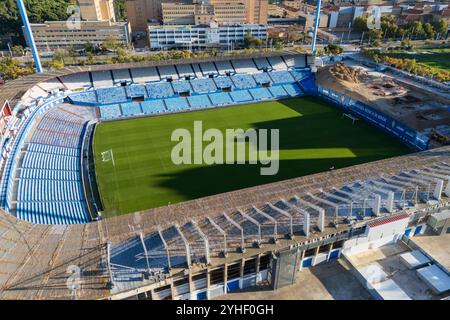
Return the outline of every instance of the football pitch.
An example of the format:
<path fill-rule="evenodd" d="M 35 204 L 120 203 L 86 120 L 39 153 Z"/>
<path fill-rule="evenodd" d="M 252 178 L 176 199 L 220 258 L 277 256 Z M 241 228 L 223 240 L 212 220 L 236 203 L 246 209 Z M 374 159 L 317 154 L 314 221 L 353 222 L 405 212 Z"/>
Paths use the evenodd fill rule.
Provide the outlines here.
<path fill-rule="evenodd" d="M 344 118 L 339 110 L 313 98 L 297 98 L 283 100 L 152 117 L 98 123 L 94 139 L 94 151 L 97 183 L 104 207 L 103 217 L 108 217 L 158 207 L 201 197 L 330 170 L 405 154 L 411 151 L 399 142 L 362 121 L 357 121 L 354 125 L 349 118 Z M 171 159 L 172 148 L 179 143 L 170 139 L 174 129 L 183 128 L 189 130 L 194 137 L 194 121 L 202 121 L 203 129 L 216 128 L 225 133 L 225 129 L 279 129 L 279 172 L 275 175 L 260 175 L 261 164 L 174 164 Z M 205 147 L 210 142 L 202 142 Z"/>

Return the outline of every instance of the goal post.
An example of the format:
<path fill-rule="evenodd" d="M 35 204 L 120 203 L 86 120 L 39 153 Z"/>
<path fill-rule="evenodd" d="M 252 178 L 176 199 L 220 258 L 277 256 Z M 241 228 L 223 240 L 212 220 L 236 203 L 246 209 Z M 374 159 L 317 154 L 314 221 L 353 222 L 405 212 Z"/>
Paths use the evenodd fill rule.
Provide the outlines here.
<path fill-rule="evenodd" d="M 352 119 L 352 124 L 356 124 L 354 123 L 360 119 L 356 117 L 351 114 L 347 113 L 343 113 L 342 116 L 343 119 L 345 117 L 350 119 L 351 121 Z"/>
<path fill-rule="evenodd" d="M 103 162 L 107 162 L 111 161 L 113 165 L 114 166 L 115 166 L 114 155 L 112 149 L 110 149 L 101 153 L 102 159 Z"/>

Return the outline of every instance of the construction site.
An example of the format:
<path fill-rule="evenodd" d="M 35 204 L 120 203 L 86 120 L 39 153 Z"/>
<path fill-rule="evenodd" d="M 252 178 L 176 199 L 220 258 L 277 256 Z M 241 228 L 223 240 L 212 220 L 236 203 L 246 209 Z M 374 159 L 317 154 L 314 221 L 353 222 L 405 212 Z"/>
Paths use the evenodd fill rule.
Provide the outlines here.
<path fill-rule="evenodd" d="M 435 94 L 411 81 L 395 76 L 384 70 L 377 71 L 373 66 L 369 67 L 355 60 L 348 59 L 334 65 L 326 66 L 318 70 L 317 75 L 318 84 L 350 97 L 386 114 L 396 120 L 405 124 L 429 137 L 433 146 L 446 145 L 450 143 L 450 99 L 444 95 Z"/>

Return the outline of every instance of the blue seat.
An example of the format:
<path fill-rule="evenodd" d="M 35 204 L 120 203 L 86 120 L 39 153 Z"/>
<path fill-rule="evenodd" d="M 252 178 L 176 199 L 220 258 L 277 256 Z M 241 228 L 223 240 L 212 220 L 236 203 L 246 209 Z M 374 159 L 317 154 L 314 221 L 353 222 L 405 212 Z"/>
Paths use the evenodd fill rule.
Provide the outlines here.
<path fill-rule="evenodd" d="M 207 95 L 198 95 L 194 96 L 190 96 L 187 98 L 191 107 L 195 109 L 196 108 L 204 108 L 209 107 L 212 105 Z"/>
<path fill-rule="evenodd" d="M 221 77 L 214 78 L 214 81 L 217 87 L 217 88 L 221 89 L 228 88 L 234 88 L 233 82 L 231 81 L 230 77 L 225 76 L 221 76 Z"/>
<path fill-rule="evenodd" d="M 270 72 L 269 74 L 272 79 L 274 83 L 278 84 L 287 83 L 291 83 L 296 81 L 288 71 L 276 71 L 274 72 Z"/>
<path fill-rule="evenodd" d="M 230 77 L 231 78 L 233 82 L 235 87 L 240 89 L 244 89 L 255 88 L 257 85 L 253 77 L 250 75 L 237 74 Z"/>
<path fill-rule="evenodd" d="M 112 119 L 117 118 L 122 116 L 121 110 L 119 105 L 105 105 L 107 106 L 103 106 L 99 107 L 100 111 L 100 117 L 103 119 Z"/>
<path fill-rule="evenodd" d="M 257 73 L 253 75 L 254 79 L 255 79 L 256 83 L 261 84 L 271 83 L 272 81 L 268 74 L 269 73 L 263 72 L 265 73 Z"/>
<path fill-rule="evenodd" d="M 153 83 L 150 83 L 146 85 L 147 90 L 149 98 L 162 98 L 171 97 L 175 94 L 171 85 L 169 82 L 157 82 Z"/>
<path fill-rule="evenodd" d="M 126 92 L 128 97 L 130 98 L 145 97 L 143 98 L 147 97 L 147 94 L 146 89 L 144 85 L 132 85 L 126 87 Z"/>
<path fill-rule="evenodd" d="M 273 86 L 268 88 L 271 93 L 274 97 L 279 98 L 288 96 L 288 94 L 284 89 L 282 86 Z"/>
<path fill-rule="evenodd" d="M 217 88 L 213 80 L 214 79 L 195 79 L 190 81 L 194 92 L 201 93 L 209 93 L 216 92 Z"/>
<path fill-rule="evenodd" d="M 229 93 L 225 92 L 221 92 L 219 93 L 209 94 L 210 99 L 213 104 L 214 105 L 218 106 L 232 104 L 233 102 L 233 101 L 230 96 Z"/>
<path fill-rule="evenodd" d="M 289 84 L 283 85 L 284 90 L 291 96 L 300 96 L 304 94 L 300 87 L 296 84 L 295 83 L 293 84 Z"/>
<path fill-rule="evenodd" d="M 150 100 L 152 101 L 147 101 L 141 102 L 141 106 L 144 113 L 147 114 L 155 114 L 167 112 L 165 105 L 163 100 Z"/>
<path fill-rule="evenodd" d="M 134 116 L 139 115 L 143 113 L 141 109 L 140 103 L 133 102 L 133 103 L 122 104 L 121 107 L 123 116 Z"/>
<path fill-rule="evenodd" d="M 98 102 L 101 104 L 111 104 L 124 103 L 128 101 L 127 95 L 125 90 L 124 87 L 113 87 L 109 88 L 100 88 L 96 90 L 97 92 Z"/>
<path fill-rule="evenodd" d="M 192 89 L 190 85 L 189 81 L 181 80 L 177 81 L 172 82 L 173 91 L 176 93 L 187 93 L 191 92 Z"/>
<path fill-rule="evenodd" d="M 185 111 L 190 109 L 189 105 L 185 97 L 179 97 L 177 98 L 173 98 L 165 99 L 165 103 L 168 111 Z"/>
<path fill-rule="evenodd" d="M 271 99 L 273 98 L 270 92 L 267 88 L 256 88 L 252 89 L 249 89 L 250 94 L 252 95 L 255 100 L 264 100 Z"/>
<path fill-rule="evenodd" d="M 251 101 L 255 100 L 253 98 L 247 90 L 237 90 L 239 91 L 234 91 L 230 92 L 230 96 L 231 96 L 234 102 L 238 103 Z"/>

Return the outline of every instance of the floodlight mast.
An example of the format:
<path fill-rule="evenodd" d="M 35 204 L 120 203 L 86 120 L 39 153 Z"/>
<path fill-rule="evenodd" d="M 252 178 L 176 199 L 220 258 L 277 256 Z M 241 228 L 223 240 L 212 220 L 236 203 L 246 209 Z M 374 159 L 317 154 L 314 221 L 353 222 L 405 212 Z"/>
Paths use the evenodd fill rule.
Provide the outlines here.
<path fill-rule="evenodd" d="M 17 4 L 24 26 L 24 34 L 26 38 L 31 49 L 34 60 L 36 71 L 38 73 L 42 73 L 43 71 L 40 59 L 35 42 L 32 32 L 28 17 L 27 15 L 25 6 L 23 0 L 17 0 Z"/>
<path fill-rule="evenodd" d="M 319 26 L 320 16 L 321 0 L 317 0 L 315 18 L 314 23 L 314 27 L 312 39 L 312 43 L 311 50 L 314 55 L 315 53 L 316 48 L 316 43 L 318 28 Z"/>

